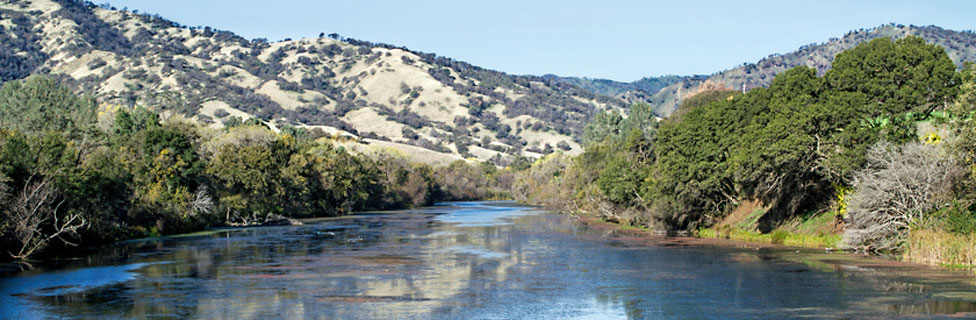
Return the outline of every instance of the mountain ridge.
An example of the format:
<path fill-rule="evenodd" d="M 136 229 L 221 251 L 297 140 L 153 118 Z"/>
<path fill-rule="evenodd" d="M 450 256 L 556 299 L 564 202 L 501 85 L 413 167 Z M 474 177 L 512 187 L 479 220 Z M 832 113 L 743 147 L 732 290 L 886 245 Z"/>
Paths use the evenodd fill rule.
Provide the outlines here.
<path fill-rule="evenodd" d="M 747 63 L 708 75 L 650 77 L 632 82 L 624 82 L 602 79 L 593 79 L 574 77 L 555 77 L 555 79 L 586 88 L 597 86 L 590 83 L 597 83 L 601 88 L 595 88 L 630 103 L 645 102 L 654 106 L 655 112 L 659 117 L 666 117 L 676 110 L 681 100 L 698 91 L 708 82 L 721 85 L 734 90 L 747 90 L 757 87 L 765 87 L 769 85 L 774 75 L 793 67 L 803 65 L 817 69 L 820 75 L 829 68 L 835 55 L 860 43 L 880 37 L 902 38 L 911 35 L 922 37 L 926 42 L 941 45 L 946 51 L 957 66 L 961 67 L 964 61 L 976 62 L 976 31 L 957 31 L 934 26 L 919 26 L 890 23 L 872 28 L 853 30 L 838 38 L 831 38 L 824 42 L 803 45 L 796 50 L 782 54 L 774 53 L 754 63 Z M 635 83 L 649 80 L 664 81 L 669 79 L 673 82 L 659 89 L 643 90 L 635 87 Z"/>

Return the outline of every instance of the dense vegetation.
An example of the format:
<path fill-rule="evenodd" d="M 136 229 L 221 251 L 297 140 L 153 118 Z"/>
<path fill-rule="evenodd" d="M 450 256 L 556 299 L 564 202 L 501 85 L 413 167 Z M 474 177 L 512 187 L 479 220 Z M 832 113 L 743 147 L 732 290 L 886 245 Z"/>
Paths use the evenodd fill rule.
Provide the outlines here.
<path fill-rule="evenodd" d="M 193 123 L 172 120 L 161 121 L 159 115 L 141 107 L 99 105 L 95 99 L 75 95 L 70 89 L 49 78 L 39 76 L 7 82 L 0 90 L 0 250 L 4 258 L 25 259 L 48 248 L 54 250 L 70 245 L 107 242 L 129 238 L 186 232 L 217 225 L 244 225 L 293 218 L 332 216 L 360 210 L 421 206 L 444 200 L 498 198 L 506 197 L 512 174 L 503 169 L 460 161 L 441 168 L 408 161 L 394 153 L 362 155 L 348 153 L 319 131 L 284 126 L 279 134 L 269 129 L 260 121 L 253 118 L 228 125 L 225 129 L 209 129 Z"/>
<path fill-rule="evenodd" d="M 758 203 L 761 209 L 749 226 L 764 234 L 800 217 L 830 215 L 826 221 L 846 226 L 845 243 L 852 248 L 879 251 L 903 250 L 911 230 L 930 228 L 944 231 L 970 233 L 976 230 L 973 165 L 974 99 L 974 69 L 971 64 L 959 72 L 942 47 L 925 43 L 921 37 L 909 37 L 896 40 L 878 38 L 837 55 L 832 68 L 820 77 L 816 69 L 800 66 L 777 75 L 768 88 L 757 88 L 745 94 L 724 91 L 708 92 L 686 100 L 675 116 L 655 124 L 650 106 L 637 105 L 627 119 L 612 113 L 598 115 L 585 129 L 586 152 L 576 158 L 554 155 L 538 161 L 518 178 L 513 195 L 521 201 L 554 206 L 560 209 L 598 212 L 609 220 L 676 231 L 693 231 L 716 225 L 744 203 Z"/>

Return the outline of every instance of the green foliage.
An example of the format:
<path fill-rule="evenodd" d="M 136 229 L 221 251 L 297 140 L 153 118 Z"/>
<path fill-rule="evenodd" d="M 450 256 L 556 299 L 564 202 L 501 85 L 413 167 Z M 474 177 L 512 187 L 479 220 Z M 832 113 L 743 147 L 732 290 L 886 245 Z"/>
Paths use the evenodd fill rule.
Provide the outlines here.
<path fill-rule="evenodd" d="M 577 188 L 592 183 L 592 176 L 580 177 L 581 173 L 593 174 L 579 169 L 585 166 L 578 164 L 587 157 L 582 156 L 572 159 L 562 153 L 554 153 L 537 160 L 529 169 L 519 172 L 512 189 L 513 197 L 517 201 L 542 205 L 555 210 L 573 210 L 572 205 Z M 588 149 L 584 155 L 590 154 L 592 149 Z M 579 183 L 579 180 L 586 180 L 586 183 Z"/>
<path fill-rule="evenodd" d="M 69 88 L 62 86 L 52 79 L 42 76 L 31 76 L 25 80 L 6 82 L 0 90 L 0 127 L 18 131 L 28 134 L 35 134 L 48 130 L 65 133 L 74 137 L 88 132 L 94 124 L 96 103 L 93 98 L 76 96 Z"/>
<path fill-rule="evenodd" d="M 657 125 L 657 120 L 654 114 L 654 111 L 650 105 L 645 103 L 639 103 L 631 106 L 630 111 L 627 118 L 621 121 L 619 130 L 621 134 L 629 134 L 634 131 L 640 131 L 646 139 L 653 139 L 656 133 Z"/>
<path fill-rule="evenodd" d="M 950 127 L 954 130 L 957 137 L 952 144 L 952 148 L 968 167 L 969 183 L 969 188 L 976 187 L 976 117 L 973 116 L 976 114 L 976 64 L 971 63 L 967 63 L 961 72 L 962 83 L 960 86 L 960 94 L 950 109 L 952 114 L 956 115 L 950 123 Z"/>
<path fill-rule="evenodd" d="M 435 180 L 441 185 L 441 191 L 446 199 L 457 200 L 496 199 L 510 199 L 509 189 L 514 178 L 511 172 L 507 169 L 498 169 L 493 164 L 486 162 L 472 163 L 462 160 L 457 160 L 446 166 L 437 167 L 434 171 Z"/>
<path fill-rule="evenodd" d="M 631 106 L 630 112 L 625 118 L 615 111 L 605 112 L 598 113 L 591 122 L 587 124 L 584 130 L 583 138 L 584 144 L 590 146 L 597 143 L 603 142 L 608 139 L 615 140 L 620 140 L 626 138 L 632 131 L 637 130 L 641 132 L 647 139 L 653 139 L 657 129 L 657 120 L 650 105 L 645 103 L 639 103 Z"/>
<path fill-rule="evenodd" d="M 759 220 L 766 214 L 766 211 L 760 208 L 755 210 L 751 213 L 742 221 L 735 226 L 739 228 L 745 230 L 756 230 L 758 225 Z"/>
<path fill-rule="evenodd" d="M 783 230 L 775 230 L 770 233 L 770 242 L 774 244 L 784 244 L 785 241 L 789 235 L 789 233 Z"/>
<path fill-rule="evenodd" d="M 608 162 L 607 166 L 601 173 L 597 181 L 597 185 L 603 193 L 612 202 L 618 204 L 625 204 L 632 200 L 638 192 L 642 180 L 639 174 L 627 159 L 623 158 L 613 158 Z"/>
<path fill-rule="evenodd" d="M 963 206 L 957 202 L 950 206 L 945 208 L 935 215 L 937 218 L 942 220 L 944 224 L 941 229 L 958 234 L 971 234 L 976 233 L 976 205 L 971 205 L 968 207 Z"/>
<path fill-rule="evenodd" d="M 895 42 L 885 38 L 865 43 L 838 55 L 833 67 L 821 78 L 814 69 L 803 66 L 790 69 L 778 74 L 768 88 L 756 88 L 745 94 L 722 91 L 705 92 L 688 99 L 680 111 L 657 127 L 652 118 L 638 115 L 650 114 L 648 106 L 635 105 L 627 118 L 611 113 L 598 114 L 588 126 L 585 137 L 586 151 L 563 171 L 573 173 L 572 185 L 562 185 L 574 192 L 560 201 L 609 212 L 639 212 L 635 221 L 646 221 L 675 229 L 693 229 L 713 223 L 743 201 L 757 199 L 769 209 L 752 223 L 762 232 L 771 232 L 800 213 L 827 211 L 835 197 L 835 189 L 851 185 L 854 171 L 865 167 L 868 147 L 881 140 L 898 143 L 916 140 L 916 122 L 927 119 L 934 109 L 955 98 L 960 77 L 945 52 L 939 46 L 927 44 L 919 38 L 909 37 Z M 785 235 L 780 234 L 769 241 L 780 242 Z"/>
<path fill-rule="evenodd" d="M 531 167 L 532 163 L 531 159 L 521 154 L 517 154 L 509 165 L 509 168 L 514 171 L 522 171 L 527 169 Z"/>
<path fill-rule="evenodd" d="M 620 134 L 620 124 L 623 120 L 623 117 L 615 111 L 597 113 L 589 123 L 584 128 L 583 140 L 586 145 L 589 145 L 601 142 L 609 138 L 619 136 Z"/>
<path fill-rule="evenodd" d="M 224 128 L 228 129 L 236 127 L 241 126 L 244 124 L 242 119 L 238 116 L 231 116 L 224 120 L 223 122 Z"/>
<path fill-rule="evenodd" d="M 655 146 L 657 182 L 652 195 L 644 198 L 654 198 L 667 203 L 669 213 L 660 219 L 672 221 L 677 220 L 696 220 L 709 212 L 720 212 L 726 210 L 736 199 L 737 192 L 729 165 L 729 149 L 736 144 L 742 127 L 755 113 L 749 109 L 762 104 L 749 102 L 756 100 L 761 101 L 765 100 L 766 90 L 758 89 L 743 98 L 730 101 L 718 101 L 688 111 L 679 121 L 667 120 L 661 126 Z"/>
<path fill-rule="evenodd" d="M 188 232 L 220 224 L 261 222 L 274 216 L 299 217 L 333 216 L 354 211 L 428 205 L 440 200 L 503 198 L 513 179 L 510 171 L 485 164 L 456 163 L 440 169 L 388 155 L 365 156 L 350 153 L 328 140 L 314 141 L 322 134 L 284 125 L 281 135 L 254 118 L 216 130 L 177 121 L 159 121 L 159 116 L 144 107 L 124 108 L 103 113 L 102 127 L 96 126 L 93 100 L 75 96 L 65 87 L 45 78 L 33 78 L 23 81 L 10 81 L 0 91 L 0 110 L 6 117 L 0 120 L 0 215 L 0 252 L 11 252 L 11 257 L 23 258 L 50 243 L 53 250 L 63 249 L 64 244 L 47 240 L 58 238 L 75 243 L 91 244 L 136 237 Z M 41 191 L 46 197 L 33 202 L 23 200 L 27 189 Z"/>
<path fill-rule="evenodd" d="M 742 95 L 742 93 L 734 90 L 714 90 L 703 92 L 693 95 L 682 100 L 680 105 L 677 110 L 670 115 L 672 119 L 681 117 L 681 115 L 692 109 L 706 105 L 710 103 L 726 100 L 731 100 L 738 96 Z"/>
<path fill-rule="evenodd" d="M 123 109 L 117 111 L 113 125 L 113 133 L 118 136 L 128 137 L 129 136 L 136 132 L 159 126 L 159 118 L 157 114 L 144 107 L 137 107 L 130 111 Z"/>
<path fill-rule="evenodd" d="M 723 238 L 744 241 L 779 244 L 789 246 L 794 246 L 820 248 L 837 248 L 841 241 L 840 235 L 812 235 L 808 234 L 791 232 L 787 230 L 778 229 L 768 233 L 762 233 L 750 231 L 732 227 L 730 228 L 717 228 L 704 228 L 698 230 L 698 237 L 705 238 Z"/>
<path fill-rule="evenodd" d="M 825 78 L 835 91 L 859 92 L 871 97 L 871 101 L 880 107 L 870 111 L 873 116 L 884 114 L 899 114 L 911 111 L 927 114 L 951 100 L 955 97 L 959 78 L 954 64 L 941 46 L 926 44 L 921 37 L 911 36 L 894 41 L 886 37 L 873 40 L 837 55 L 832 64 L 832 68 Z"/>

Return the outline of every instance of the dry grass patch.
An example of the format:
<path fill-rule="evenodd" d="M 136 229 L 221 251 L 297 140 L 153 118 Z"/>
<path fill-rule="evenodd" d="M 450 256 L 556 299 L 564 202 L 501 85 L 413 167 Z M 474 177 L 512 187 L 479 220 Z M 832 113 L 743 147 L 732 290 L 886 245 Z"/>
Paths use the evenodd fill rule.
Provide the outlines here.
<path fill-rule="evenodd" d="M 937 265 L 949 265 L 958 266 L 963 265 L 971 267 L 976 266 L 976 234 L 970 234 L 962 235 L 943 231 L 924 229 L 910 231 L 907 242 L 907 247 L 903 256 L 904 260 L 915 262 Z"/>

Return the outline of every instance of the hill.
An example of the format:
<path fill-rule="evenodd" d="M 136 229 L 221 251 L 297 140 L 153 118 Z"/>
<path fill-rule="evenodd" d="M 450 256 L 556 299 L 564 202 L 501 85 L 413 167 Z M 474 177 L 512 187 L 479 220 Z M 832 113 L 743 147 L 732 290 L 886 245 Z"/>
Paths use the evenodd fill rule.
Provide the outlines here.
<path fill-rule="evenodd" d="M 585 123 L 597 111 L 626 106 L 622 100 L 599 95 L 572 84 L 545 77 L 508 75 L 447 58 L 388 45 L 344 38 L 335 34 L 315 38 L 270 42 L 264 39 L 247 40 L 230 32 L 204 27 L 186 27 L 160 17 L 77 1 L 33 0 L 0 3 L 0 63 L 4 66 L 0 78 L 3 82 L 37 73 L 53 75 L 80 92 L 92 94 L 105 104 L 146 105 L 169 117 L 186 117 L 218 128 L 225 122 L 256 117 L 276 129 L 286 125 L 321 129 L 327 133 L 360 137 L 362 141 L 378 141 L 408 151 L 407 144 L 436 151 L 448 157 L 474 157 L 485 160 L 518 153 L 537 156 L 560 149 L 572 153 L 582 151 L 578 142 Z"/>
<path fill-rule="evenodd" d="M 633 82 L 623 82 L 601 79 L 575 78 L 570 77 L 562 78 L 553 76 L 552 78 L 596 92 L 617 97 L 630 103 L 645 102 L 652 104 L 657 115 L 664 117 L 676 110 L 682 99 L 698 91 L 708 82 L 739 90 L 768 86 L 775 75 L 793 67 L 804 65 L 817 69 L 820 75 L 830 68 L 834 57 L 839 53 L 869 40 L 881 37 L 901 38 L 912 35 L 921 37 L 930 43 L 942 46 L 954 62 L 961 67 L 964 61 L 976 62 L 976 33 L 969 31 L 955 31 L 933 26 L 910 26 L 889 24 L 873 28 L 852 31 L 839 38 L 832 38 L 825 42 L 806 45 L 793 52 L 785 54 L 773 54 L 756 62 L 743 65 L 707 76 L 669 76 L 646 78 Z"/>

